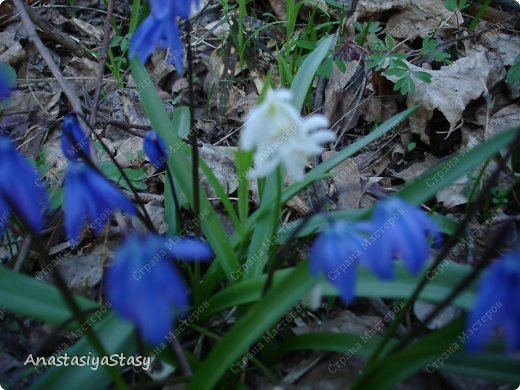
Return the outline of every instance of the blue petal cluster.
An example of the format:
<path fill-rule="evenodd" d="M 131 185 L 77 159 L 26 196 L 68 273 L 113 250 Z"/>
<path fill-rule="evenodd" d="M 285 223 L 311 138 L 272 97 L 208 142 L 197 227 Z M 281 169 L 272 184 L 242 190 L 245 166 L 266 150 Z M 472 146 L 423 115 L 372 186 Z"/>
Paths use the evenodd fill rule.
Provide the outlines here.
<path fill-rule="evenodd" d="M 137 327 L 144 340 L 153 345 L 161 343 L 168 334 L 170 330 L 175 316 L 186 310 L 188 306 L 188 299 L 187 288 L 182 278 L 170 261 L 171 259 L 194 261 L 210 261 L 214 256 L 210 247 L 202 241 L 194 238 L 176 238 L 168 239 L 155 235 L 142 236 L 134 235 L 129 237 L 119 250 L 112 264 L 107 273 L 105 286 L 108 298 L 115 312 L 134 323 Z"/>
<path fill-rule="evenodd" d="M 466 334 L 469 336 L 466 345 L 470 351 L 477 351 L 482 348 L 492 335 L 494 328 L 503 327 L 506 339 L 507 351 L 512 354 L 519 349 L 520 345 L 520 251 L 514 251 L 508 253 L 491 265 L 487 270 L 480 283 L 475 305 L 468 317 Z"/>
<path fill-rule="evenodd" d="M 143 148 L 147 156 L 155 168 L 160 169 L 164 168 L 168 159 L 168 156 L 165 143 L 159 136 L 156 131 L 152 130 L 147 132 L 143 140 Z"/>
<path fill-rule="evenodd" d="M 157 47 L 165 48 L 170 50 L 168 61 L 174 64 L 178 73 L 182 73 L 183 65 L 183 46 L 178 26 L 176 22 L 177 17 L 186 19 L 189 17 L 192 1 L 188 0 L 168 0 L 164 1 L 154 0 L 150 0 L 151 13 L 135 31 L 130 44 L 129 53 L 130 58 L 137 56 L 140 62 L 144 63 Z"/>
<path fill-rule="evenodd" d="M 393 258 L 401 258 L 410 274 L 416 274 L 422 270 L 429 256 L 430 250 L 430 241 L 432 237 L 437 244 L 441 242 L 441 234 L 437 227 L 425 212 L 396 197 L 388 197 L 378 202 L 374 209 L 371 224 L 366 266 L 381 279 L 390 279 L 394 277 L 394 267 Z"/>
<path fill-rule="evenodd" d="M 10 95 L 13 87 L 13 83 L 11 75 L 12 71 L 6 64 L 0 63 L 0 101 L 7 99 Z"/>
<path fill-rule="evenodd" d="M 76 115 L 73 113 L 69 113 L 64 118 L 62 124 L 61 146 L 63 154 L 68 160 L 72 161 L 80 159 L 82 155 L 89 157 L 90 155 L 90 143 L 79 122 Z"/>
<path fill-rule="evenodd" d="M 360 262 L 382 280 L 394 278 L 394 259 L 398 257 L 403 260 L 408 271 L 414 274 L 418 273 L 423 267 L 429 256 L 430 240 L 431 235 L 440 241 L 440 232 L 425 212 L 418 209 L 395 197 L 389 197 L 379 202 L 375 207 L 371 220 L 363 223 L 352 224 L 342 221 L 336 221 L 325 229 L 315 240 L 310 251 L 310 270 L 313 275 L 325 274 L 330 282 L 338 289 L 342 298 L 347 302 L 351 302 L 354 298 L 357 267 Z"/>
<path fill-rule="evenodd" d="M 65 178 L 65 194 L 64 198 L 65 224 L 68 238 L 75 244 L 77 243 L 85 217 L 87 219 L 95 233 L 98 234 L 108 221 L 108 217 L 116 210 L 120 210 L 125 211 L 131 214 L 135 214 L 136 210 L 134 205 L 120 190 L 115 187 L 103 176 L 98 172 L 83 162 L 77 161 L 73 161 L 69 163 Z"/>
<path fill-rule="evenodd" d="M 6 137 L 0 135 L 0 235 L 2 235 L 4 230 L 8 223 L 11 211 L 20 216 L 29 226 L 35 232 L 40 231 L 44 225 L 44 220 L 42 209 L 47 202 L 47 196 L 42 182 L 34 168 L 16 149 L 13 143 Z"/>
<path fill-rule="evenodd" d="M 319 235 L 312 245 L 310 255 L 310 271 L 313 276 L 324 274 L 329 280 L 338 290 L 343 300 L 347 302 L 352 302 L 354 298 L 356 278 L 357 266 L 362 254 L 362 249 L 361 244 L 364 239 L 360 234 L 347 223 L 343 221 L 337 221 L 332 224 Z"/>

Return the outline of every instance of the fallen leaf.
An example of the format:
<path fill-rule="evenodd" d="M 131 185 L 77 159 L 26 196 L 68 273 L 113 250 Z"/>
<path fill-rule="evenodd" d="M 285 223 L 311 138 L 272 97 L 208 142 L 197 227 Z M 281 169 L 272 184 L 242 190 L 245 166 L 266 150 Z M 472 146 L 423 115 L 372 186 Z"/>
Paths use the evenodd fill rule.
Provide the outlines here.
<path fill-rule="evenodd" d="M 409 38 L 417 35 L 422 37 L 431 35 L 434 31 L 436 36 L 444 35 L 446 29 L 452 29 L 457 28 L 464 23 L 461 13 L 450 11 L 444 6 L 444 0 L 416 0 L 409 1 L 402 11 L 394 14 L 390 17 L 386 25 L 385 31 L 397 38 Z"/>
<path fill-rule="evenodd" d="M 432 117 L 436 109 L 443 115 L 450 125 L 446 139 L 455 128 L 460 120 L 465 109 L 470 102 L 477 99 L 487 92 L 499 81 L 505 77 L 505 70 L 501 61 L 493 53 L 478 53 L 472 56 L 462 58 L 453 63 L 438 70 L 426 70 L 408 63 L 412 71 L 420 71 L 429 73 L 432 77 L 431 84 L 415 79 L 416 89 L 416 94 L 408 94 L 407 101 L 408 107 L 422 106 L 420 110 L 409 121 L 412 132 L 418 134 L 425 143 L 429 143 L 429 136 L 424 132 L 428 122 Z M 385 76 L 390 80 L 395 81 L 394 76 Z"/>
<path fill-rule="evenodd" d="M 345 160 L 340 164 L 331 170 L 331 175 L 337 191 L 337 209 L 341 210 L 348 209 L 355 209 L 359 208 L 359 203 L 362 195 L 361 190 L 360 173 L 357 165 L 354 160 L 349 158 Z M 338 153 L 334 151 L 327 151 L 322 154 L 324 162 Z"/>
<path fill-rule="evenodd" d="M 204 144 L 200 149 L 200 156 L 212 170 L 217 179 L 221 185 L 228 194 L 232 193 L 238 189 L 238 179 L 235 168 L 233 154 L 236 148 L 232 147 L 219 146 L 215 146 L 208 144 Z M 218 195 L 208 181 L 205 175 L 202 172 L 200 176 L 202 184 L 210 198 L 216 198 Z"/>

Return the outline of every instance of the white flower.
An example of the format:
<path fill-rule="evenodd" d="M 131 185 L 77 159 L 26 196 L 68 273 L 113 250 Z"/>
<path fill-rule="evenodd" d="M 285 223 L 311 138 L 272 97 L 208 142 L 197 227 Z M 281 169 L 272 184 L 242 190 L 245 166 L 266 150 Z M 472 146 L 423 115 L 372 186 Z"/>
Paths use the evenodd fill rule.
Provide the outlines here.
<path fill-rule="evenodd" d="M 299 180 L 303 178 L 309 157 L 320 154 L 323 150 L 321 144 L 335 140 L 335 134 L 329 130 L 318 130 L 328 127 L 328 121 L 322 114 L 314 114 L 304 120 L 291 103 L 292 95 L 290 91 L 285 89 L 280 89 L 268 93 L 264 101 L 252 110 L 246 120 L 240 139 L 240 147 L 244 150 L 251 150 L 256 148 L 254 159 L 255 167 L 249 173 L 249 178 L 256 178 L 266 176 L 275 170 L 279 164 L 283 163 L 289 175 L 295 180 Z"/>

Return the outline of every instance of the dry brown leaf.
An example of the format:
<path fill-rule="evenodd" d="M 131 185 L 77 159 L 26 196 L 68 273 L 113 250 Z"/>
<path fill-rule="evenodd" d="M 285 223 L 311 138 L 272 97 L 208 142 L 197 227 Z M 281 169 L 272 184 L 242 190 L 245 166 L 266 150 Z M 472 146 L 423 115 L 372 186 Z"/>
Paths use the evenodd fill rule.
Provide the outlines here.
<path fill-rule="evenodd" d="M 483 33 L 479 37 L 479 41 L 486 49 L 491 50 L 499 54 L 505 66 L 510 66 L 514 63 L 515 59 L 520 53 L 520 37 L 516 35 L 497 33 L 491 31 Z"/>
<path fill-rule="evenodd" d="M 453 131 L 462 117 L 463 112 L 470 102 L 477 99 L 487 92 L 499 81 L 505 77 L 505 70 L 502 62 L 493 53 L 478 53 L 472 56 L 462 58 L 447 66 L 443 66 L 440 70 L 426 70 L 410 64 L 407 65 L 414 71 L 422 71 L 432 74 L 432 83 L 426 83 L 415 78 L 416 93 L 407 95 L 407 107 L 421 106 L 420 111 L 411 118 L 410 125 L 412 132 L 419 134 L 424 142 L 429 143 L 429 138 L 425 133 L 426 124 L 432 117 L 435 109 L 439 110 L 450 124 L 449 134 Z M 395 78 L 386 76 L 395 82 Z"/>
<path fill-rule="evenodd" d="M 325 91 L 325 99 L 323 111 L 328 118 L 332 118 L 334 117 L 339 104 L 343 99 L 343 95 L 347 86 L 351 81 L 352 77 L 356 74 L 359 66 L 359 61 L 351 61 L 346 64 L 346 70 L 344 73 L 335 66 L 334 67 L 333 72 L 327 83 L 327 87 Z"/>
<path fill-rule="evenodd" d="M 520 124 L 520 104 L 516 103 L 505 107 L 500 110 L 493 115 L 490 119 L 488 126 L 488 132 L 487 136 L 491 136 L 499 132 Z"/>
<path fill-rule="evenodd" d="M 297 335 L 319 332 L 328 332 L 354 334 L 363 334 L 366 332 L 370 335 L 376 327 L 379 330 L 374 333 L 383 333 L 384 331 L 383 322 L 381 318 L 376 316 L 366 315 L 359 316 L 348 310 L 345 310 L 333 319 L 329 319 L 325 322 L 308 324 L 301 326 L 295 327 L 291 330 Z"/>
<path fill-rule="evenodd" d="M 418 35 L 422 37 L 429 35 L 434 31 L 437 36 L 442 35 L 446 29 L 458 28 L 464 21 L 460 13 L 450 11 L 445 8 L 443 0 L 415 0 L 410 2 L 402 11 L 391 16 L 386 25 L 385 31 L 397 38 L 409 38 Z"/>
<path fill-rule="evenodd" d="M 18 41 L 11 39 L 8 35 L 0 34 L 0 62 L 7 63 L 12 66 L 14 66 L 24 59 L 26 55 L 25 51 Z"/>
<path fill-rule="evenodd" d="M 356 18 L 356 20 L 364 20 L 372 18 L 384 12 L 392 10 L 403 10 L 410 6 L 410 0 L 375 0 L 377 1 L 369 0 L 360 0 L 357 5 L 356 11 L 354 15 Z"/>
<path fill-rule="evenodd" d="M 90 37 L 94 37 L 98 39 L 102 39 L 104 34 L 104 32 L 102 28 L 94 26 L 93 25 L 78 18 L 71 18 L 70 21 L 85 35 Z"/>
<path fill-rule="evenodd" d="M 359 208 L 359 204 L 361 197 L 361 180 L 358 167 L 354 160 L 349 158 L 344 161 L 330 171 L 337 191 L 337 207 L 339 210 L 350 209 L 355 209 Z M 323 161 L 333 157 L 338 153 L 334 151 L 327 151 L 322 154 Z"/>
<path fill-rule="evenodd" d="M 438 329 L 446 325 L 459 316 L 461 315 L 461 311 L 458 307 L 449 306 L 445 308 L 426 325 L 427 328 L 433 330 Z M 414 305 L 414 314 L 422 321 L 426 319 L 431 312 L 435 309 L 437 305 L 432 304 L 428 302 L 422 301 L 417 301 Z"/>
<path fill-rule="evenodd" d="M 228 194 L 232 193 L 238 189 L 238 179 L 235 168 L 233 154 L 236 148 L 232 147 L 219 146 L 215 146 L 208 144 L 204 144 L 200 150 L 200 156 L 212 170 L 217 179 L 221 185 Z M 207 193 L 209 198 L 216 198 L 217 194 L 206 178 L 204 174 L 201 173 L 201 182 Z"/>
<path fill-rule="evenodd" d="M 165 209 L 162 207 L 153 205 L 158 202 L 153 201 L 144 205 L 146 210 L 151 219 L 154 226 L 159 234 L 165 234 L 168 230 L 168 225 L 165 220 Z M 145 234 L 149 231 L 147 226 L 144 225 L 139 218 L 132 216 L 132 222 L 137 232 Z"/>
<path fill-rule="evenodd" d="M 84 57 L 73 57 L 70 61 L 64 68 L 63 74 L 68 77 L 68 80 L 74 89 L 74 92 L 79 96 L 83 96 L 84 94 L 94 90 L 97 84 L 97 70 L 99 66 L 97 62 L 88 59 Z"/>
<path fill-rule="evenodd" d="M 286 20 L 287 16 L 286 9 L 286 1 L 284 0 L 269 0 L 269 2 L 271 6 L 276 17 L 280 20 Z"/>

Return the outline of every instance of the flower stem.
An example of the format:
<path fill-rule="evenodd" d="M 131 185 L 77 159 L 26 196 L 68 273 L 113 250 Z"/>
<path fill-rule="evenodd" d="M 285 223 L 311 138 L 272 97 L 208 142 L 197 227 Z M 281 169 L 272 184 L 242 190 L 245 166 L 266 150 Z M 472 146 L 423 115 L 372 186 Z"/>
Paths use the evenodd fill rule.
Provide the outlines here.
<path fill-rule="evenodd" d="M 183 225 L 180 205 L 177 194 L 175 188 L 175 183 L 174 183 L 172 174 L 168 165 L 166 165 L 166 170 L 167 178 L 169 183 L 173 198 L 176 215 L 177 233 L 181 230 Z"/>
<path fill-rule="evenodd" d="M 185 24 L 187 53 L 188 69 L 188 89 L 189 99 L 190 121 L 190 128 L 191 134 L 190 138 L 191 142 L 192 158 L 192 176 L 193 198 L 193 207 L 194 219 L 197 221 L 200 213 L 199 174 L 199 160 L 197 133 L 194 127 L 194 99 L 193 76 L 193 56 L 190 37 L 191 31 L 191 24 L 188 18 Z M 195 225 L 195 234 L 200 237 L 200 225 Z"/>
<path fill-rule="evenodd" d="M 89 123 L 84 116 L 79 113 L 76 113 L 87 125 L 92 133 L 108 155 L 112 163 L 116 166 L 122 177 L 129 187 L 136 201 L 143 213 L 143 216 L 138 212 L 137 214 L 140 219 L 150 231 L 155 232 L 155 228 L 151 219 L 137 191 L 131 182 L 127 174 L 117 161 L 108 147 L 94 129 Z M 92 168 L 102 174 L 89 156 L 86 156 L 82 149 L 78 149 L 77 151 L 85 162 Z M 72 142 L 74 141 L 68 134 L 64 134 L 70 139 L 68 140 Z"/>

